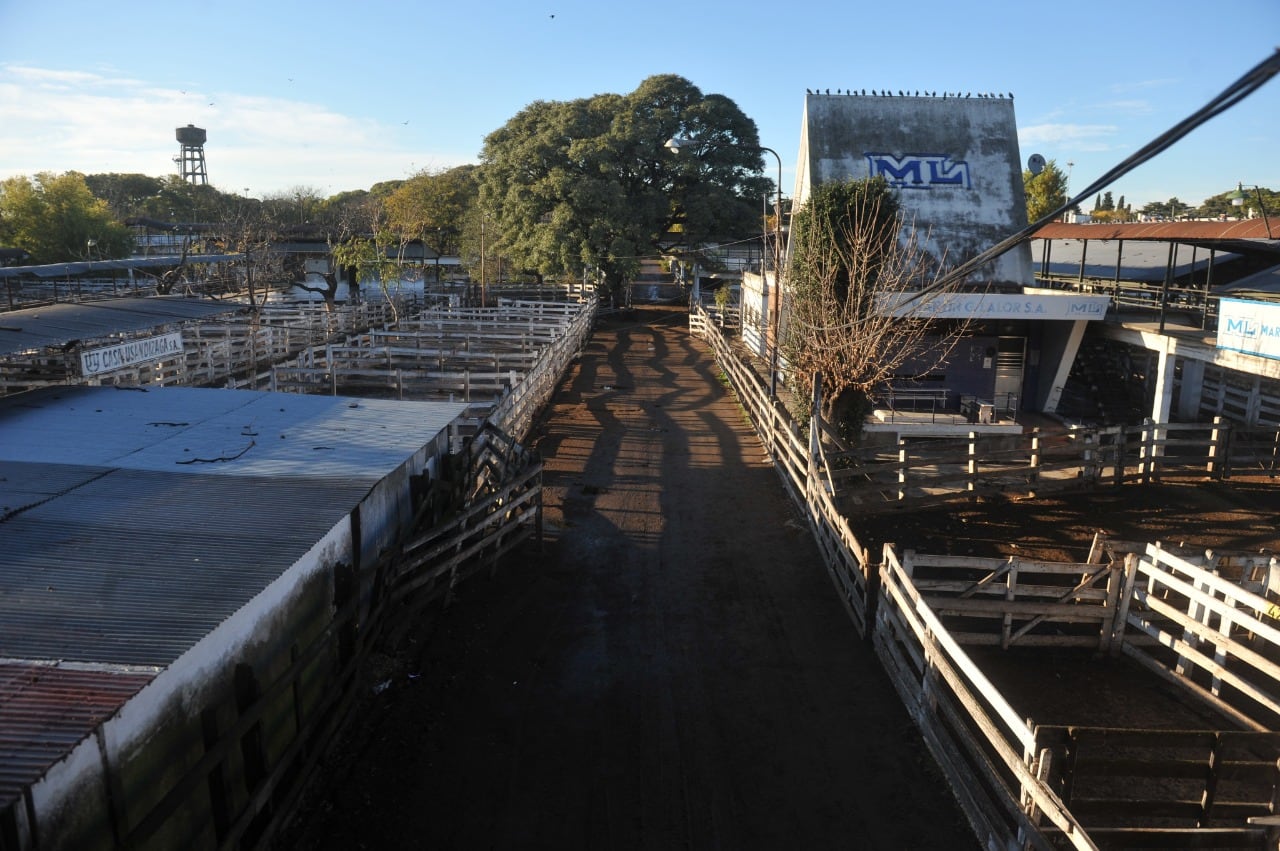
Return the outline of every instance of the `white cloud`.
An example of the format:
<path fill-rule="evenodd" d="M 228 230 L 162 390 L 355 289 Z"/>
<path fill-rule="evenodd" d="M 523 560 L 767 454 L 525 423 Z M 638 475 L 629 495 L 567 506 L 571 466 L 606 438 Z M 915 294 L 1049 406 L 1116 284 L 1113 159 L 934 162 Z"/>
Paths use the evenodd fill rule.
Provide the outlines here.
<path fill-rule="evenodd" d="M 1167 87 L 1178 83 L 1177 79 L 1170 77 L 1168 78 L 1154 78 L 1142 80 L 1136 80 L 1130 79 L 1118 81 L 1111 86 L 1111 90 L 1117 93 L 1121 93 Z"/>
<path fill-rule="evenodd" d="M 1148 101 L 1139 99 L 1128 99 L 1103 102 L 1098 105 L 1100 109 L 1120 112 L 1127 116 L 1150 114 L 1153 110 L 1152 104 Z"/>
<path fill-rule="evenodd" d="M 248 188 L 257 195 L 303 184 L 326 192 L 366 188 L 379 181 L 408 176 L 413 162 L 448 159 L 403 148 L 393 128 L 365 118 L 336 113 L 322 104 L 221 92 L 159 88 L 132 79 L 82 72 L 0 64 L 0 164 L 0 178 L 44 171 L 119 172 L 158 175 L 177 173 L 173 158 L 180 153 L 174 130 L 191 123 L 208 131 L 205 152 L 210 183 L 230 192 Z"/>
<path fill-rule="evenodd" d="M 1018 128 L 1020 146 L 1053 146 L 1082 151 L 1106 151 L 1115 147 L 1114 138 L 1120 129 L 1113 125 L 1096 125 L 1047 123 Z"/>

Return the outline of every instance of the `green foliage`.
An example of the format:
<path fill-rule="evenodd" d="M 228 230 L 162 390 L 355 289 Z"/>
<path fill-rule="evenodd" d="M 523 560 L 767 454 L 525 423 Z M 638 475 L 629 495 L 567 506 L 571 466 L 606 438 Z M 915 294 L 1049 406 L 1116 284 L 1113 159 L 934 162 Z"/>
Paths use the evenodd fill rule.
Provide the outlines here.
<path fill-rule="evenodd" d="M 93 259 L 127 257 L 132 248 L 132 236 L 128 228 L 115 219 L 107 203 L 93 196 L 82 174 L 71 172 L 59 175 L 43 171 L 32 179 L 22 176 L 10 178 L 0 183 L 0 243 L 7 247 L 23 248 L 31 254 L 33 263 L 40 264 Z"/>
<path fill-rule="evenodd" d="M 697 227 L 699 235 L 747 233 L 756 221 L 762 168 L 756 127 L 731 100 L 719 95 L 703 95 L 692 83 L 673 74 L 650 77 L 629 95 L 604 94 L 568 102 L 534 102 L 485 139 L 479 201 L 487 215 L 487 235 L 520 268 L 546 275 L 581 276 L 585 269 L 599 270 L 607 290 L 614 293 L 638 271 L 640 256 L 655 254 L 669 230 L 678 222 Z M 704 150 L 696 156 L 674 156 L 664 146 L 674 136 L 698 139 Z"/>
<path fill-rule="evenodd" d="M 1185 216 L 1192 210 L 1191 206 L 1181 201 L 1176 197 L 1172 197 L 1166 201 L 1151 202 L 1140 208 L 1140 212 L 1150 217 L 1172 220 L 1180 216 Z"/>
<path fill-rule="evenodd" d="M 132 216 L 142 215 L 148 201 L 159 196 L 166 185 L 163 179 L 135 173 L 123 174 L 117 173 L 87 175 L 85 179 L 87 186 L 94 195 L 108 204 L 113 214 L 122 221 Z"/>
<path fill-rule="evenodd" d="M 1197 212 L 1199 216 L 1207 218 L 1217 218 L 1221 217 L 1232 218 L 1260 217 L 1264 211 L 1273 222 L 1280 216 L 1280 193 L 1264 187 L 1243 187 L 1245 197 L 1241 206 L 1232 205 L 1232 197 L 1239 189 L 1232 189 L 1206 199 Z"/>
<path fill-rule="evenodd" d="M 1028 170 L 1023 170 L 1024 192 L 1026 203 L 1028 224 L 1037 222 L 1052 211 L 1058 208 L 1067 201 L 1067 177 L 1057 165 L 1055 160 L 1050 159 L 1039 175 L 1034 175 Z"/>
<path fill-rule="evenodd" d="M 386 198 L 385 203 L 390 226 L 412 239 L 420 239 L 440 253 L 457 252 L 467 212 L 476 205 L 478 197 L 478 167 L 467 165 L 440 172 L 424 171 L 405 181 Z"/>
<path fill-rule="evenodd" d="M 851 298 L 858 302 L 852 309 L 859 315 L 869 312 L 886 260 L 890 258 L 900 227 L 898 198 L 883 176 L 869 179 L 825 183 L 819 186 L 796 215 L 792 230 L 792 265 L 789 273 L 790 289 L 802 300 L 820 288 L 831 287 L 837 300 L 843 304 Z"/>

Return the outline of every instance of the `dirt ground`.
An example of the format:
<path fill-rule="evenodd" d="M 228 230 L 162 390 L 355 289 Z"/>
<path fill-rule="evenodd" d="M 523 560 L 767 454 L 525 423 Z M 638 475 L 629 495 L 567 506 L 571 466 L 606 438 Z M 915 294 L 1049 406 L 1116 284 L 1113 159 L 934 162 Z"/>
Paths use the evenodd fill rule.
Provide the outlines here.
<path fill-rule="evenodd" d="M 454 606 L 429 618 L 398 653 L 379 658 L 352 725 L 278 847 L 328 849 L 469 848 L 775 848 L 956 849 L 976 844 L 889 681 L 844 613 L 807 532 L 704 345 L 689 338 L 684 312 L 644 307 L 632 315 L 604 320 L 550 407 L 534 439 L 545 461 L 546 542 L 460 589 Z M 860 523 L 857 533 L 875 552 L 885 539 L 923 551 L 1081 560 L 1097 528 L 1119 537 L 1241 549 L 1276 548 L 1280 488 L 1260 483 L 1228 487 L 1127 488 L 1014 503 L 883 513 Z"/>

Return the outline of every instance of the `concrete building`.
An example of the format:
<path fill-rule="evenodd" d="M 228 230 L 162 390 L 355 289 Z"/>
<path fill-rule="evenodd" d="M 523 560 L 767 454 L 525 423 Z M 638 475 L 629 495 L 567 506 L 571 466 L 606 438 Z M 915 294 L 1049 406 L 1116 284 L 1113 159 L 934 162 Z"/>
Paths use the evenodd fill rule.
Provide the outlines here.
<path fill-rule="evenodd" d="M 905 217 L 903 238 L 910 236 L 945 269 L 969 260 L 1027 225 L 1013 98 L 1002 95 L 808 94 L 806 96 L 794 199 L 795 209 L 801 209 L 816 187 L 825 182 L 882 176 L 897 190 Z M 959 413 L 962 404 L 980 403 L 991 419 L 1015 420 L 1019 411 L 1053 412 L 1087 325 L 1105 317 L 1107 298 L 1036 288 L 1030 248 L 1024 242 L 976 271 L 961 284 L 962 293 L 916 304 L 912 309 L 942 323 L 967 321 L 970 329 L 946 365 L 926 375 L 901 376 L 902 389 L 928 387 L 941 409 Z M 743 280 L 744 339 L 761 357 L 772 358 L 784 319 L 776 314 L 777 292 L 772 276 L 749 276 Z M 899 423 L 883 427 L 901 434 L 905 426 Z M 884 402 L 895 388 L 887 387 Z"/>

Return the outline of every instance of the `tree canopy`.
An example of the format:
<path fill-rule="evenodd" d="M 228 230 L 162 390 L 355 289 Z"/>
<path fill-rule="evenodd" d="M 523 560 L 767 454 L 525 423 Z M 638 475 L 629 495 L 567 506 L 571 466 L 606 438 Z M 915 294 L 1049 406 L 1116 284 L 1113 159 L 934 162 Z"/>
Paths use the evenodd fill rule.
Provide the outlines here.
<path fill-rule="evenodd" d="M 1035 175 L 1028 170 L 1023 170 L 1024 194 L 1026 201 L 1028 223 L 1034 223 L 1062 205 L 1068 200 L 1067 177 L 1057 165 L 1055 160 L 1049 159 L 1040 174 Z"/>
<path fill-rule="evenodd" d="M 467 165 L 439 172 L 423 171 L 405 181 L 387 196 L 385 202 L 389 221 L 392 227 L 414 239 L 419 239 L 439 253 L 457 253 L 467 214 L 478 199 L 478 167 Z"/>
<path fill-rule="evenodd" d="M 689 81 L 675 75 L 659 75 L 647 79 L 630 95 L 604 94 L 567 102 L 539 101 L 531 104 L 486 138 L 481 157 L 480 202 L 488 234 L 517 266 L 544 275 L 579 275 L 585 268 L 599 269 L 608 290 L 615 291 L 638 270 L 641 256 L 655 254 L 675 224 L 683 224 L 686 238 L 694 244 L 713 235 L 746 235 L 758 220 L 759 200 L 773 184 L 760 176 L 764 166 L 756 126 L 731 100 L 721 95 L 705 95 Z M 664 146 L 673 136 L 694 140 L 694 155 L 674 155 Z"/>
<path fill-rule="evenodd" d="M 31 178 L 20 176 L 0 181 L 0 245 L 27 250 L 34 264 L 126 257 L 132 251 L 132 236 L 128 228 L 117 220 L 106 202 L 94 196 L 81 173 L 71 172 L 59 175 L 44 171 Z"/>

